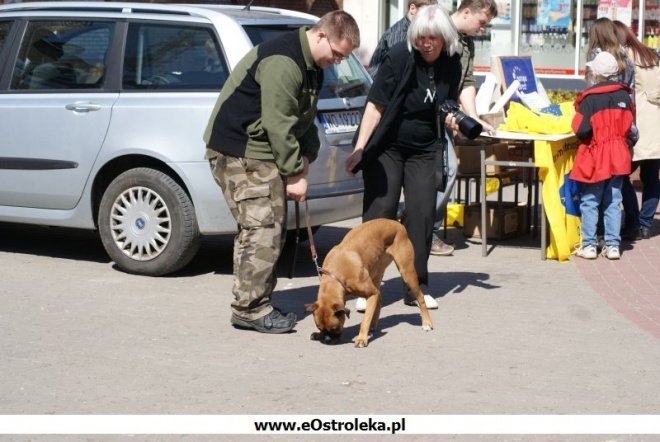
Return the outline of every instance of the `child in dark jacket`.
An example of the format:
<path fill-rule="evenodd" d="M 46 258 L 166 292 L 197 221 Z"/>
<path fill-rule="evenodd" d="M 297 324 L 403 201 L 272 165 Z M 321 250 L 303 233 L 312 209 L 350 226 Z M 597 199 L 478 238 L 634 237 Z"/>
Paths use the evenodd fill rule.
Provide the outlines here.
<path fill-rule="evenodd" d="M 577 256 L 588 259 L 597 259 L 597 241 L 596 232 L 599 208 L 602 204 L 604 210 L 605 244 L 601 254 L 611 260 L 620 259 L 621 193 L 623 178 L 631 173 L 631 148 L 636 138 L 636 132 L 633 128 L 634 106 L 630 98 L 630 89 L 615 81 L 619 71 L 619 67 L 614 57 L 610 53 L 602 51 L 588 65 L 597 83 L 580 93 L 575 103 L 576 113 L 572 123 L 572 127 L 580 142 L 570 178 L 582 183 L 581 206 L 581 245 L 575 252 Z"/>

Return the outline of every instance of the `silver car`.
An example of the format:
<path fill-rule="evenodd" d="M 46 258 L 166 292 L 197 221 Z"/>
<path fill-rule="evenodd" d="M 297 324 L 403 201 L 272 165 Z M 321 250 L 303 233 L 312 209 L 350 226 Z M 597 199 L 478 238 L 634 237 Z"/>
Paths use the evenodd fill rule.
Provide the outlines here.
<path fill-rule="evenodd" d="M 271 8 L 244 8 L 230 6 L 87 2 L 46 2 L 0 5 L 0 221 L 98 230 L 107 253 L 123 271 L 147 275 L 163 275 L 183 268 L 195 255 L 202 235 L 234 234 L 238 228 L 205 161 L 202 136 L 215 100 L 230 71 L 252 46 L 288 30 L 314 23 L 314 16 Z M 357 59 L 353 56 L 326 70 L 317 124 L 322 144 L 319 156 L 310 168 L 309 202 L 312 223 L 317 226 L 361 215 L 362 179 L 345 174 L 343 166 L 370 87 L 370 79 Z M 288 226 L 293 226 L 291 209 Z"/>

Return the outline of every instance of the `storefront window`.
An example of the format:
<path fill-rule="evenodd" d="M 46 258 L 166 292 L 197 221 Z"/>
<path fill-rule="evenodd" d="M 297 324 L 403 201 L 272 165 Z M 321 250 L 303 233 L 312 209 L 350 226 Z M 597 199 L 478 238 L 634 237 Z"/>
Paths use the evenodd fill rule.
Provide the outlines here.
<path fill-rule="evenodd" d="M 660 50 L 660 0 L 644 0 L 641 5 L 639 0 L 633 1 L 632 20 L 632 26 L 634 31 L 639 34 L 645 45 L 654 49 Z M 640 17 L 643 13 L 643 18 L 640 25 Z"/>
<path fill-rule="evenodd" d="M 613 20 L 617 20 L 631 27 L 632 30 L 645 45 L 656 50 L 660 48 L 658 35 L 660 31 L 660 0 L 584 0 L 586 8 L 590 6 L 591 12 L 583 18 L 583 34 L 581 45 L 581 56 L 579 62 L 579 73 L 584 74 L 586 59 L 586 50 L 588 42 L 588 30 L 596 18 L 606 17 Z"/>
<path fill-rule="evenodd" d="M 558 74 L 579 77 L 584 74 L 584 70 L 589 29 L 597 18 L 604 17 L 620 21 L 630 26 L 644 44 L 656 50 L 660 49 L 660 0 L 523 0 L 519 3 L 514 1 L 498 1 L 498 16 L 492 23 L 485 35 L 476 37 L 477 47 L 477 55 L 475 59 L 475 71 L 490 71 L 490 55 L 530 55 L 537 74 L 544 75 Z"/>
<path fill-rule="evenodd" d="M 561 78 L 571 77 L 578 81 L 584 74 L 589 29 L 597 18 L 604 17 L 621 21 L 630 26 L 644 44 L 656 50 L 660 48 L 660 0 L 496 0 L 499 14 L 488 26 L 485 32 L 474 37 L 476 51 L 474 69 L 477 74 L 491 71 L 493 56 L 530 56 L 536 73 L 542 77 L 547 76 Z M 456 11 L 461 0 L 437 0 L 440 4 L 452 12 Z M 387 5 L 399 4 L 404 0 L 389 0 Z"/>
<path fill-rule="evenodd" d="M 521 13 L 521 29 L 519 47 L 520 55 L 531 55 L 536 72 L 540 74 L 574 74 L 576 32 L 577 14 L 576 2 L 569 0 L 524 0 Z M 586 2 L 584 6 L 585 16 L 588 12 Z"/>

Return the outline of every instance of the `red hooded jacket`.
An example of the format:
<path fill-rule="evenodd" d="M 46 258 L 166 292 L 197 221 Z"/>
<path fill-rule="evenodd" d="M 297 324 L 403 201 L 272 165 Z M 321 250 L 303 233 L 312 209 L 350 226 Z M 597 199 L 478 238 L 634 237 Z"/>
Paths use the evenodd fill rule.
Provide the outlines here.
<path fill-rule="evenodd" d="M 634 106 L 630 98 L 630 89 L 620 83 L 606 81 L 597 84 L 580 93 L 575 103 L 576 114 L 572 122 L 572 129 L 581 141 L 570 176 L 573 180 L 586 183 L 593 183 L 606 180 L 616 175 L 628 175 L 631 171 L 631 152 L 627 141 L 634 119 Z"/>

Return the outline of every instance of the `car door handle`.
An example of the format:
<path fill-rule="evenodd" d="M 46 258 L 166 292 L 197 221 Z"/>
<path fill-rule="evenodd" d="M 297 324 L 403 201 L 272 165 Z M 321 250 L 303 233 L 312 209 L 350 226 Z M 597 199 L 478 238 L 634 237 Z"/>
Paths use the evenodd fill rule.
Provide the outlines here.
<path fill-rule="evenodd" d="M 68 110 L 76 112 L 84 112 L 97 111 L 101 109 L 101 105 L 87 102 L 77 102 L 68 104 L 64 107 Z"/>

